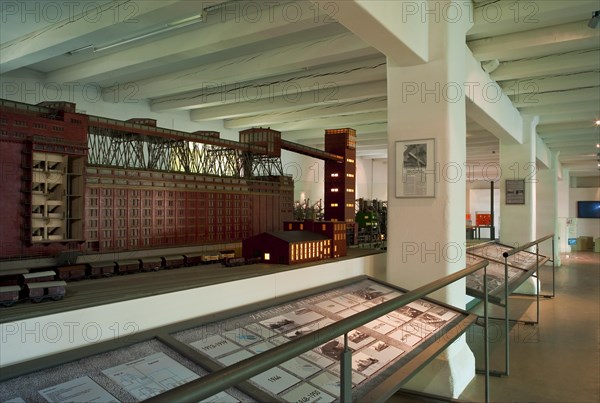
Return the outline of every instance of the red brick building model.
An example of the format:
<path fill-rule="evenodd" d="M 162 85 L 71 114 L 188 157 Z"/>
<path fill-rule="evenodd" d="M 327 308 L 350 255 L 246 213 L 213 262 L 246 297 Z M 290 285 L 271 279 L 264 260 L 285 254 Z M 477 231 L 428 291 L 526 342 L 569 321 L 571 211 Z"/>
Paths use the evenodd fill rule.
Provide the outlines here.
<path fill-rule="evenodd" d="M 278 231 L 276 232 L 268 232 L 257 235 L 244 240 L 242 250 L 243 256 L 246 258 L 260 257 L 266 263 L 282 264 L 287 265 L 318 261 L 331 257 L 332 246 L 329 238 L 323 235 L 308 231 Z"/>
<path fill-rule="evenodd" d="M 283 222 L 292 218 L 293 200 L 293 178 L 283 175 L 279 156 L 281 148 L 325 159 L 341 160 L 341 157 L 281 140 L 280 133 L 269 129 L 251 129 L 240 134 L 240 142 L 220 139 L 218 132 L 201 132 L 189 133 L 156 127 L 153 119 L 133 119 L 127 122 L 76 113 L 75 104 L 63 102 L 51 103 L 35 106 L 0 99 L 0 155 L 4 184 L 0 207 L 4 211 L 0 234 L 0 260 L 45 256 L 52 257 L 67 251 L 93 253 L 236 242 L 261 232 L 281 230 Z"/>
<path fill-rule="evenodd" d="M 346 256 L 347 252 L 346 231 L 347 233 L 346 223 L 334 221 L 320 221 L 306 220 L 304 221 L 286 221 L 283 226 L 285 231 L 307 231 L 320 234 L 325 236 L 332 241 L 332 249 L 327 257 L 335 258 L 343 256 Z"/>
<path fill-rule="evenodd" d="M 355 215 L 356 157 L 356 132 L 352 129 L 347 128 L 343 129 L 333 129 L 325 131 L 325 151 L 343 157 L 342 163 L 326 160 L 325 163 L 325 211 L 324 215 L 326 221 L 354 222 Z"/>

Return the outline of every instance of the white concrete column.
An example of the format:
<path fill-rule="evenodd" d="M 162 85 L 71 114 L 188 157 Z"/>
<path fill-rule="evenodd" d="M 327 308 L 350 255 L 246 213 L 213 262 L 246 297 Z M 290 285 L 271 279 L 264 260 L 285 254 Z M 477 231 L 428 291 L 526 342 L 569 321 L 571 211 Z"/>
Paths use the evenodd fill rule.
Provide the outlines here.
<path fill-rule="evenodd" d="M 559 220 L 559 241 L 558 246 L 560 252 L 570 252 L 571 248 L 568 246 L 569 230 L 568 232 L 567 220 L 570 216 L 569 211 L 570 173 L 568 168 L 562 168 L 562 173 L 558 181 L 557 188 L 557 192 L 558 196 L 557 201 L 557 216 Z"/>
<path fill-rule="evenodd" d="M 536 239 L 550 234 L 555 234 L 554 238 L 555 244 L 555 253 L 554 257 L 555 262 L 559 256 L 559 251 L 558 236 L 560 230 L 558 216 L 558 173 L 559 163 L 556 153 L 552 153 L 551 162 L 551 167 L 537 170 L 537 183 L 536 190 L 537 194 L 536 219 Z M 540 246 L 540 253 L 548 256 L 552 256 L 552 245 L 550 240 L 543 242 Z"/>
<path fill-rule="evenodd" d="M 537 197 L 536 190 L 537 175 L 536 158 L 536 126 L 540 118 L 536 117 L 523 117 L 523 144 L 500 141 L 500 166 L 501 170 L 500 197 L 500 217 L 501 221 L 499 238 L 502 243 L 513 245 L 522 245 L 535 239 L 536 233 L 536 201 Z M 506 180 L 525 180 L 525 204 L 506 204 Z"/>
<path fill-rule="evenodd" d="M 466 156 L 465 63 L 465 34 L 468 27 L 468 11 L 463 9 L 464 20 L 457 21 L 429 15 L 430 60 L 427 64 L 411 67 L 403 67 L 388 57 L 388 240 L 387 279 L 392 283 L 412 289 L 457 271 L 465 267 Z M 474 376 L 474 357 L 462 337 L 431 363 L 405 386 L 409 388 L 457 398 Z M 434 183 L 435 196 L 431 197 L 397 198 L 396 188 L 398 179 L 402 182 L 401 171 L 404 162 L 403 149 L 396 150 L 396 142 L 414 141 L 426 143 L 428 139 L 434 139 L 435 151 L 432 166 L 427 166 L 427 181 Z M 461 280 L 437 293 L 434 297 L 464 309 L 465 303 L 465 281 Z M 426 7 L 435 8 L 464 7 L 463 1 L 427 2 Z M 433 151 L 428 145 L 427 160 Z"/>

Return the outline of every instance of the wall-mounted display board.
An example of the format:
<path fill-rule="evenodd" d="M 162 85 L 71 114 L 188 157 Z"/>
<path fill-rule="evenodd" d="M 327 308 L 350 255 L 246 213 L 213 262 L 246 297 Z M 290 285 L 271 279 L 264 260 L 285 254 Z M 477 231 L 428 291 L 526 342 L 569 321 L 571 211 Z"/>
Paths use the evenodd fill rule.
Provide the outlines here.
<path fill-rule="evenodd" d="M 199 318 L 124 338 L 4 368 L 0 376 L 0 402 L 19 398 L 29 401 L 104 401 L 136 402 L 140 401 L 234 363 L 323 328 L 339 320 L 354 315 L 403 294 L 405 290 L 361 276 L 353 279 L 286 297 L 248 308 L 242 308 L 205 318 Z M 349 347 L 352 351 L 352 370 L 353 396 L 358 399 L 374 400 L 395 392 L 401 384 L 455 340 L 476 320 L 476 316 L 429 299 L 420 299 L 349 332 L 348 337 Z M 332 402 L 340 399 L 340 354 L 343 349 L 343 337 L 339 337 L 248 380 L 208 400 L 226 402 L 259 400 L 306 402 L 315 401 Z"/>
<path fill-rule="evenodd" d="M 521 205 L 525 204 L 525 180 L 505 180 L 505 204 L 509 205 L 512 204 L 516 204 Z"/>

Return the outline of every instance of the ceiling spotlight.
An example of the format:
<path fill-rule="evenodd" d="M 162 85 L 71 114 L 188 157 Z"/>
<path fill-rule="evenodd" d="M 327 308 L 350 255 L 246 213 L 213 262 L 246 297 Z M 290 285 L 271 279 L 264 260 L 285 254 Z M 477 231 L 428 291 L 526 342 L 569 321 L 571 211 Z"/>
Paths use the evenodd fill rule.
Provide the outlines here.
<path fill-rule="evenodd" d="M 592 12 L 592 16 L 588 23 L 588 27 L 594 29 L 598 28 L 598 27 L 600 24 L 600 10 Z"/>
<path fill-rule="evenodd" d="M 600 119 L 597 119 L 595 122 L 596 127 L 597 126 L 600 126 Z"/>

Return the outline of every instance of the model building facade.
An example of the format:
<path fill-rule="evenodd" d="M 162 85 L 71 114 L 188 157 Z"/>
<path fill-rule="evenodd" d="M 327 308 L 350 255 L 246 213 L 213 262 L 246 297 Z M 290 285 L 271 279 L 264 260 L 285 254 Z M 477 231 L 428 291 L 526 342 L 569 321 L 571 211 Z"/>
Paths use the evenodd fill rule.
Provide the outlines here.
<path fill-rule="evenodd" d="M 325 151 L 341 156 L 344 159 L 340 162 L 332 161 L 325 161 L 325 221 L 331 221 L 354 222 L 355 211 L 356 161 L 356 132 L 352 129 L 347 128 L 343 129 L 333 129 L 325 131 Z"/>
<path fill-rule="evenodd" d="M 0 258 L 22 258 L 58 255 L 63 252 L 97 253 L 194 245 L 232 243 L 265 232 L 282 230 L 283 221 L 291 221 L 293 214 L 293 179 L 283 174 L 280 151 L 284 149 L 345 166 L 344 156 L 284 141 L 280 133 L 272 129 L 254 128 L 240 132 L 239 142 L 221 139 L 218 132 L 204 131 L 189 133 L 157 127 L 154 119 L 133 119 L 122 121 L 78 113 L 75 104 L 66 102 L 43 103 L 37 106 L 0 99 L 0 156 L 3 168 L 4 190 L 0 203 L 5 217 L 0 237 Z M 331 151 L 343 149 L 330 146 Z"/>
<path fill-rule="evenodd" d="M 217 132 L 188 133 L 156 127 L 156 121 L 149 119 L 135 119 L 126 122 L 76 113 L 75 104 L 63 102 L 41 104 L 37 106 L 2 100 L 0 104 L 0 157 L 3 163 L 4 192 L 0 202 L 5 218 L 0 234 L 1 258 L 21 258 L 57 255 L 64 251 L 107 252 L 165 247 L 236 242 L 261 232 L 281 230 L 283 221 L 292 219 L 293 199 L 293 180 L 282 173 L 280 154 L 282 143 L 279 132 L 268 129 L 253 129 L 240 133 L 240 142 L 220 139 Z M 303 152 L 326 158 L 340 158 L 321 151 L 286 143 L 287 150 L 301 147 Z"/>

